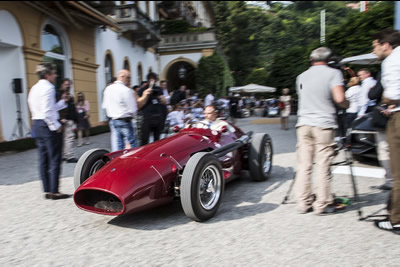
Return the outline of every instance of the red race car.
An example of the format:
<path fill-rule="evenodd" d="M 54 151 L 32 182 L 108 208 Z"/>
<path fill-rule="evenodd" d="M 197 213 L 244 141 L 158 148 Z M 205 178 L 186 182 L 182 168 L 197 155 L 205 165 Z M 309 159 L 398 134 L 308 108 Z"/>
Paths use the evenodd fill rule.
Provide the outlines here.
<path fill-rule="evenodd" d="M 264 181 L 269 177 L 272 167 L 273 150 L 271 140 L 268 134 L 259 133 L 253 135 L 251 131 L 246 134 L 237 126 L 221 120 L 216 129 L 203 122 L 188 123 L 185 127 L 173 135 L 141 147 L 126 149 L 111 153 L 104 149 L 93 149 L 88 151 L 81 156 L 74 171 L 74 182 L 76 190 L 74 194 L 75 205 L 86 211 L 108 215 L 120 215 L 146 209 L 165 204 L 179 198 L 186 215 L 196 221 L 205 221 L 214 216 L 221 202 L 225 184 L 235 178 L 239 177 L 242 170 L 249 170 L 252 178 L 256 181 Z"/>

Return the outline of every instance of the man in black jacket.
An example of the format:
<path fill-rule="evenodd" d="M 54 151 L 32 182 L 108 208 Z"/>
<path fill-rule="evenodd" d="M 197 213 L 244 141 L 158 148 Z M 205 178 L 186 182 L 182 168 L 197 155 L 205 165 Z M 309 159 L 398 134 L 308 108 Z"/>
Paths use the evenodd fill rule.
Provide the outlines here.
<path fill-rule="evenodd" d="M 148 85 L 141 88 L 138 93 L 139 97 L 137 100 L 138 107 L 140 111 L 143 116 L 143 120 L 141 130 L 141 145 L 145 145 L 149 143 L 149 138 L 151 133 L 153 133 L 154 141 L 159 140 L 162 129 L 163 131 L 166 115 L 166 105 L 167 103 L 165 97 L 164 97 L 162 88 L 156 85 L 157 79 L 157 75 L 154 73 L 149 73 L 147 76 Z"/>

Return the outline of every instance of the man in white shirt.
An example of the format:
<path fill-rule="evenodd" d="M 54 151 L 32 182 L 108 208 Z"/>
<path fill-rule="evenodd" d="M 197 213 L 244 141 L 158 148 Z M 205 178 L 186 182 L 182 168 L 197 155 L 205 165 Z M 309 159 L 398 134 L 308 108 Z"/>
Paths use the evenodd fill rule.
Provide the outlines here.
<path fill-rule="evenodd" d="M 215 106 L 213 105 L 206 106 L 206 107 L 204 111 L 204 115 L 205 119 L 201 122 L 207 125 L 208 125 L 211 130 L 220 131 L 224 125 L 225 126 L 226 126 L 230 132 L 235 132 L 235 129 L 225 121 L 218 118 L 218 112 Z"/>
<path fill-rule="evenodd" d="M 390 231 L 396 234 L 400 235 L 400 153 L 400 32 L 392 30 L 384 30 L 374 35 L 373 40 L 373 53 L 376 54 L 379 60 L 383 60 L 381 67 L 381 83 L 384 90 L 383 92 L 382 103 L 389 105 L 387 110 L 382 112 L 390 117 L 386 127 L 387 141 L 389 145 L 391 167 L 393 180 L 393 185 L 388 219 L 374 221 L 375 225 L 380 229 Z"/>
<path fill-rule="evenodd" d="M 209 93 L 205 98 L 204 103 L 205 107 L 206 107 L 212 104 L 214 100 L 214 97 L 212 93 Z"/>
<path fill-rule="evenodd" d="M 362 117 L 365 113 L 370 112 L 372 107 L 376 105 L 376 101 L 374 100 L 370 100 L 368 97 L 368 93 L 372 87 L 376 86 L 376 81 L 372 76 L 371 78 L 371 74 L 369 70 L 365 68 L 363 68 L 358 72 L 358 76 L 361 82 L 361 87 L 359 101 L 360 110 L 358 112 L 357 117 Z"/>
<path fill-rule="evenodd" d="M 61 162 L 62 144 L 62 126 L 59 120 L 59 115 L 58 111 L 66 107 L 66 102 L 69 100 L 67 95 L 63 94 L 60 101 L 56 103 L 56 92 L 53 84 L 57 78 L 56 67 L 48 63 L 41 63 L 36 68 L 36 73 L 40 79 L 31 89 L 28 96 L 28 103 L 32 118 L 32 135 L 35 140 L 39 153 L 40 174 L 46 199 L 59 199 L 68 198 L 70 195 L 59 193 L 59 179 Z"/>
<path fill-rule="evenodd" d="M 137 111 L 137 104 L 131 89 L 129 87 L 131 78 L 129 70 L 122 69 L 118 74 L 116 82 L 105 88 L 102 106 L 106 111 L 107 116 L 112 119 L 110 121 L 115 130 L 117 138 L 117 145 L 116 143 L 117 150 L 121 150 L 125 148 L 125 143 L 124 139 L 126 138 L 130 144 L 131 148 L 136 147 L 137 143 L 133 128 L 131 121 L 135 116 Z"/>

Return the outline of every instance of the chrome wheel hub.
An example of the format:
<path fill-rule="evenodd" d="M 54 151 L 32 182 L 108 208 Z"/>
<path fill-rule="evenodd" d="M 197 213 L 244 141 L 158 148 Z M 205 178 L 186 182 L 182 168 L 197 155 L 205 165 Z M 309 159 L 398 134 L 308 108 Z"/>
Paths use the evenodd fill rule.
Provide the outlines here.
<path fill-rule="evenodd" d="M 216 166 L 210 165 L 204 170 L 201 176 L 200 181 L 199 192 L 200 202 L 203 208 L 207 210 L 213 209 L 217 204 L 221 194 L 221 176 L 219 171 Z"/>
<path fill-rule="evenodd" d="M 265 145 L 263 160 L 263 171 L 264 173 L 268 173 L 270 171 L 272 162 L 272 149 L 271 144 L 267 142 Z"/>

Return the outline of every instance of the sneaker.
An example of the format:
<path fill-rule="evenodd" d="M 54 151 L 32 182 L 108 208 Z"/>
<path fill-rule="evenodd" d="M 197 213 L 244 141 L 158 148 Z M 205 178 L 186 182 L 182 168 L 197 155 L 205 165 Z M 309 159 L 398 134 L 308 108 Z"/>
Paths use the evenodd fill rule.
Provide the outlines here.
<path fill-rule="evenodd" d="M 83 144 L 87 145 L 90 145 L 90 142 L 88 141 Z"/>
<path fill-rule="evenodd" d="M 379 228 L 380 229 L 390 231 L 396 234 L 400 235 L 400 224 L 392 225 L 392 224 L 388 218 L 387 219 L 379 220 L 375 220 L 374 222 L 375 226 Z"/>
<path fill-rule="evenodd" d="M 82 145 L 82 143 L 78 143 L 77 146 L 77 147 L 81 147 Z"/>

